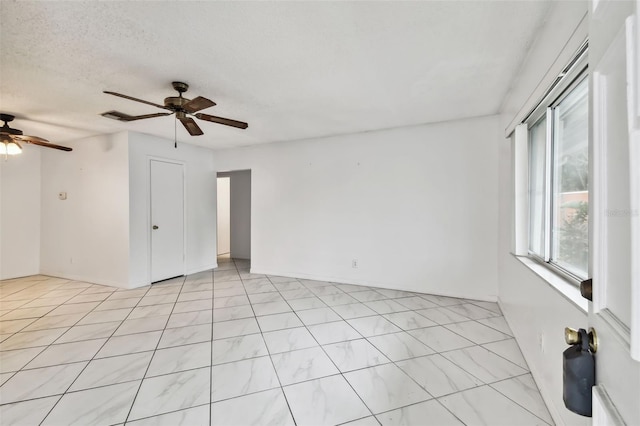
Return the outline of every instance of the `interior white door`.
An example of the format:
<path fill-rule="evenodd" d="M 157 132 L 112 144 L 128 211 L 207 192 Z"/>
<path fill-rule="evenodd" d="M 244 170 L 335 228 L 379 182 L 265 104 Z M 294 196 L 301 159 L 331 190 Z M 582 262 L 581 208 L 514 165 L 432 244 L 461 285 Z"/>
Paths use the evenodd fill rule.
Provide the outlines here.
<path fill-rule="evenodd" d="M 590 305 L 589 325 L 596 330 L 599 342 L 596 357 L 596 385 L 593 389 L 593 424 L 640 424 L 640 247 L 640 173 L 640 136 L 638 101 L 640 97 L 638 70 L 638 1 L 591 0 L 590 9 L 590 52 L 592 115 L 592 152 L 593 200 L 590 213 L 593 228 L 592 253 L 593 301 Z"/>
<path fill-rule="evenodd" d="M 156 160 L 150 160 L 151 228 L 151 281 L 155 282 L 178 276 L 184 276 L 184 172 L 182 164 L 173 163 Z"/>

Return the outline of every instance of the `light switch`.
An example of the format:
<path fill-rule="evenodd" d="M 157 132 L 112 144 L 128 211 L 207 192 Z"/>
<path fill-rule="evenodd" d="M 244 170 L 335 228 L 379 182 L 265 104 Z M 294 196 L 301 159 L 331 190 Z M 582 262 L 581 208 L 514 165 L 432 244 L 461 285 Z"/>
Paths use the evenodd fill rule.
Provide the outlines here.
<path fill-rule="evenodd" d="M 66 200 L 67 198 L 67 193 L 65 192 L 59 192 L 58 196 L 59 200 Z"/>

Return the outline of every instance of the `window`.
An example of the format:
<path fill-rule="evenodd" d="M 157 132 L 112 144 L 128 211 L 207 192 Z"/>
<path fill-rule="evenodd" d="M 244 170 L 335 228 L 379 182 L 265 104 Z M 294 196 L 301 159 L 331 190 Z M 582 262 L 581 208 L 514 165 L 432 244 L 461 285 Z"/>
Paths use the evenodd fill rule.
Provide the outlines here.
<path fill-rule="evenodd" d="M 529 126 L 528 150 L 529 162 L 529 250 L 530 256 L 547 263 L 580 280 L 587 278 L 589 253 L 588 208 L 589 197 L 588 186 L 589 175 L 588 160 L 588 78 L 583 72 L 550 103 L 539 111 Z"/>

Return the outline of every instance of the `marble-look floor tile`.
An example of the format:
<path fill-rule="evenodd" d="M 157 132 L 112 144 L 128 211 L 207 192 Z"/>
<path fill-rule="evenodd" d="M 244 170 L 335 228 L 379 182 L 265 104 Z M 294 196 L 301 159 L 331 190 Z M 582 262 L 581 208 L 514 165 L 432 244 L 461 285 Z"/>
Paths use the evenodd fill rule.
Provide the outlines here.
<path fill-rule="evenodd" d="M 240 285 L 229 286 L 228 288 L 219 288 L 214 285 L 213 295 L 214 299 L 219 298 L 223 298 L 235 296 L 239 296 L 246 295 L 246 292 L 242 286 Z M 237 283 L 241 283 L 239 280 Z"/>
<path fill-rule="evenodd" d="M 435 354 L 428 356 L 420 357 L 398 362 L 397 365 L 409 376 L 432 395 L 437 397 L 479 386 L 484 383 L 439 354 Z"/>
<path fill-rule="evenodd" d="M 285 313 L 263 316 L 259 316 L 256 318 L 260 326 L 260 329 L 264 332 L 304 326 L 296 314 L 292 312 L 287 312 Z"/>
<path fill-rule="evenodd" d="M 81 294 L 73 297 L 66 302 L 68 304 L 80 303 L 93 302 L 100 302 L 105 300 L 110 294 L 100 293 L 95 294 Z"/>
<path fill-rule="evenodd" d="M 179 295 L 177 302 L 191 301 L 195 300 L 208 299 L 212 299 L 213 295 L 213 290 L 201 290 L 203 291 L 188 292 L 184 292 Z"/>
<path fill-rule="evenodd" d="M 168 294 L 164 295 L 157 295 L 153 296 L 147 295 L 142 298 L 136 306 L 145 306 L 163 304 L 175 303 L 177 300 L 178 294 Z"/>
<path fill-rule="evenodd" d="M 318 346 L 316 341 L 306 328 L 302 327 L 297 328 L 287 329 L 264 333 L 263 335 L 268 349 L 271 354 Z"/>
<path fill-rule="evenodd" d="M 213 338 L 214 340 L 243 335 L 259 333 L 260 329 L 256 320 L 254 317 L 247 318 L 213 323 Z"/>
<path fill-rule="evenodd" d="M 404 330 L 413 330 L 413 329 L 429 327 L 437 325 L 437 324 L 430 320 L 412 311 L 407 311 L 403 312 L 400 312 L 383 315 L 383 317 L 390 321 L 397 326 Z"/>
<path fill-rule="evenodd" d="M 240 336 L 217 340 L 214 340 L 212 346 L 212 365 L 214 365 L 268 355 L 268 352 L 261 334 L 252 334 L 250 335 Z"/>
<path fill-rule="evenodd" d="M 333 310 L 345 320 L 363 317 L 370 316 L 375 316 L 376 314 L 374 311 L 362 303 L 352 303 L 354 304 L 340 305 L 332 307 Z"/>
<path fill-rule="evenodd" d="M 282 390 L 278 388 L 252 394 L 224 401 L 213 403 L 211 406 L 211 426 L 236 426 L 259 425 L 272 425 L 293 426 L 294 423 Z M 246 408 L 251 406 L 251 410 Z"/>
<path fill-rule="evenodd" d="M 458 322 L 465 321 L 469 321 L 469 318 L 449 310 L 449 309 L 442 307 L 434 308 L 418 310 L 416 312 L 421 315 L 430 320 L 440 325 L 443 325 Z"/>
<path fill-rule="evenodd" d="M 281 294 L 287 291 L 294 290 L 302 289 L 306 289 L 306 287 L 296 280 L 291 278 L 283 278 L 288 281 L 280 281 L 279 278 L 274 280 L 274 277 L 268 277 L 273 284 Z"/>
<path fill-rule="evenodd" d="M 512 337 L 513 337 L 513 334 L 503 315 L 498 317 L 490 317 L 482 319 L 476 320 L 481 323 L 497 330 Z"/>
<path fill-rule="evenodd" d="M 88 313 L 97 308 L 100 304 L 100 302 L 88 302 L 86 303 L 82 303 L 66 304 L 59 306 L 47 314 L 47 316 L 51 316 L 64 315 L 78 313 Z M 123 307 L 127 307 L 125 306 L 119 306 L 116 308 Z"/>
<path fill-rule="evenodd" d="M 326 307 L 326 304 L 322 300 L 317 297 L 309 297 L 307 298 L 302 298 L 298 299 L 288 300 L 289 305 L 297 312 L 305 310 L 313 309 L 322 308 Z"/>
<path fill-rule="evenodd" d="M 20 319 L 18 320 L 0 321 L 0 334 L 4 334 L 15 333 L 21 331 L 26 327 L 35 321 L 35 319 Z"/>
<path fill-rule="evenodd" d="M 379 314 L 388 314 L 390 313 L 407 311 L 410 309 L 396 301 L 388 299 L 389 300 L 381 300 L 368 302 L 364 302 L 365 305 L 373 310 Z"/>
<path fill-rule="evenodd" d="M 280 295 L 287 301 L 304 298 L 315 297 L 315 295 L 309 290 L 305 288 L 300 284 L 300 288 L 297 288 L 284 291 L 280 291 Z"/>
<path fill-rule="evenodd" d="M 150 351 L 154 350 L 156 348 L 162 334 L 162 331 L 149 332 L 120 336 L 111 337 L 97 354 L 95 358 L 101 358 Z"/>
<path fill-rule="evenodd" d="M 127 319 L 136 319 L 168 315 L 172 313 L 175 304 L 170 303 L 168 304 L 164 304 L 144 306 L 139 306 L 133 309 L 128 316 Z M 112 312 L 110 311 L 103 311 L 106 312 Z"/>
<path fill-rule="evenodd" d="M 7 373 L 0 373 L 0 387 L 14 375 L 14 372 L 9 372 Z"/>
<path fill-rule="evenodd" d="M 466 303 L 465 299 L 451 297 L 435 295 L 426 294 L 422 294 L 419 296 L 440 306 L 452 306 Z"/>
<path fill-rule="evenodd" d="M 213 307 L 214 309 L 234 307 L 237 306 L 250 305 L 249 298 L 244 294 L 234 296 L 224 297 L 218 297 L 213 299 Z"/>
<path fill-rule="evenodd" d="M 385 364 L 377 366 L 345 373 L 345 377 L 365 403 L 374 414 L 394 409 L 411 404 L 431 399 L 431 395 L 419 386 L 408 376 L 396 366 L 392 364 Z"/>
<path fill-rule="evenodd" d="M 348 320 L 346 321 L 361 334 L 366 337 L 397 332 L 402 330 L 389 321 L 381 316 L 377 315 L 378 316 L 365 317 Z"/>
<path fill-rule="evenodd" d="M 22 332 L 15 334 L 0 343 L 0 351 L 29 348 L 48 345 L 52 343 L 67 331 L 69 328 L 58 328 L 52 329 L 38 331 Z"/>
<path fill-rule="evenodd" d="M 114 384 L 120 383 L 133 380 L 138 380 L 143 378 L 153 354 L 152 352 L 145 352 L 133 354 L 92 360 L 72 385 L 69 391 L 74 391 Z"/>
<path fill-rule="evenodd" d="M 411 297 L 415 296 L 415 293 L 410 292 L 401 290 L 388 289 L 382 288 L 375 288 L 374 290 L 379 293 L 389 298 L 393 299 L 397 299 Z"/>
<path fill-rule="evenodd" d="M 173 313 L 180 313 L 196 311 L 208 310 L 213 308 L 213 303 L 212 299 L 199 299 L 201 300 L 196 300 L 180 302 L 176 303 L 173 309 Z"/>
<path fill-rule="evenodd" d="M 134 420 L 171 412 L 209 403 L 210 397 L 210 371 L 208 367 L 199 369 L 186 371 L 144 379 L 135 400 L 129 416 L 129 420 Z"/>
<path fill-rule="evenodd" d="M 464 316 L 468 318 L 476 320 L 501 315 L 472 304 L 461 304 L 457 305 L 449 306 L 448 309 L 454 312 Z"/>
<path fill-rule="evenodd" d="M 499 315 L 503 315 L 498 304 L 494 302 L 479 301 L 475 300 L 471 300 L 470 303 L 471 303 L 482 308 L 493 312 Z"/>
<path fill-rule="evenodd" d="M 475 345 L 474 343 L 447 329 L 442 326 L 437 326 L 409 331 L 410 334 L 437 352 L 448 351 Z"/>
<path fill-rule="evenodd" d="M 78 322 L 76 323 L 79 325 L 93 324 L 107 322 L 121 321 L 125 320 L 132 310 L 131 308 L 125 308 L 123 309 L 107 310 L 103 311 L 91 312 L 85 315 L 81 314 Z"/>
<path fill-rule="evenodd" d="M 250 305 L 245 305 L 241 306 L 229 307 L 227 308 L 213 309 L 213 322 L 217 322 L 226 321 L 245 318 L 249 318 L 254 316 L 254 312 Z"/>
<path fill-rule="evenodd" d="M 109 425 L 124 422 L 138 390 L 140 381 L 124 383 L 77 392 L 66 393 L 43 422 L 41 426 L 78 425 Z"/>
<path fill-rule="evenodd" d="M 139 420 L 127 422 L 127 425 L 136 426 L 174 426 L 178 425 L 191 426 L 210 426 L 209 419 L 210 413 L 209 404 L 207 404 L 156 416 L 149 417 Z"/>
<path fill-rule="evenodd" d="M 204 311 L 197 311 L 182 313 L 172 313 L 166 326 L 166 328 L 174 328 L 195 325 L 203 324 L 212 322 L 212 310 L 206 310 Z"/>
<path fill-rule="evenodd" d="M 374 366 L 390 362 L 391 361 L 365 339 L 360 339 L 325 345 L 323 347 L 325 351 L 342 373 L 343 372 Z"/>
<path fill-rule="evenodd" d="M 0 388 L 0 400 L 3 404 L 64 393 L 88 363 L 82 361 L 81 363 L 69 364 L 22 371 L 17 373 Z"/>
<path fill-rule="evenodd" d="M 140 297 L 135 297 L 133 298 L 120 299 L 110 300 L 106 300 L 102 302 L 92 302 L 100 305 L 95 307 L 95 311 L 111 310 L 116 309 L 132 308 L 136 307 L 142 298 Z M 65 306 L 73 306 L 71 305 L 62 305 Z"/>
<path fill-rule="evenodd" d="M 522 376 L 516 377 L 492 384 L 492 387 L 513 401 L 517 403 L 552 426 L 553 421 L 546 406 L 543 401 L 537 386 L 531 375 L 527 374 Z"/>
<path fill-rule="evenodd" d="M 358 303 L 358 300 L 352 297 L 345 293 L 341 292 L 339 293 L 320 295 L 319 297 L 325 304 L 331 307 L 343 305 L 350 304 Z"/>
<path fill-rule="evenodd" d="M 77 325 L 67 330 L 62 336 L 57 339 L 55 343 L 65 343 L 102 338 L 110 337 L 121 323 L 119 322 L 109 322 L 107 323 L 103 323 L 83 325 Z"/>
<path fill-rule="evenodd" d="M 461 322 L 445 325 L 444 327 L 456 333 L 477 344 L 482 344 L 507 339 L 511 337 L 492 328 L 479 323 L 475 321 L 468 321 L 466 322 Z"/>
<path fill-rule="evenodd" d="M 405 332 L 394 333 L 376 336 L 367 338 L 370 342 L 386 356 L 393 361 L 397 361 L 435 353 L 432 349 Z"/>
<path fill-rule="evenodd" d="M 29 369 L 33 368 L 37 368 L 83 361 L 87 361 L 91 360 L 104 344 L 107 340 L 106 338 L 98 339 L 60 344 L 50 345 L 43 351 L 25 367 Z"/>
<path fill-rule="evenodd" d="M 346 294 L 340 290 L 336 287 L 332 285 L 328 285 L 308 287 L 310 291 L 314 294 L 319 297 L 324 296 Z"/>
<path fill-rule="evenodd" d="M 70 314 L 55 316 L 46 316 L 39 319 L 35 321 L 22 331 L 33 331 L 51 329 L 53 328 L 70 327 L 76 324 L 80 320 L 82 319 L 85 314 L 81 313 Z"/>
<path fill-rule="evenodd" d="M 310 309 L 306 310 L 297 312 L 297 314 L 301 320 L 305 325 L 311 325 L 331 322 L 334 321 L 339 321 L 343 320 L 330 308 L 327 307 L 323 308 Z"/>
<path fill-rule="evenodd" d="M 425 424 L 426 421 L 430 424 L 441 426 L 464 426 L 464 424 L 445 408 L 437 400 L 430 400 L 377 415 L 378 419 L 383 426 L 409 426 Z"/>
<path fill-rule="evenodd" d="M 279 301 L 264 303 L 257 303 L 252 305 L 255 315 L 260 316 L 280 313 L 289 312 L 292 310 L 287 303 L 283 300 Z"/>
<path fill-rule="evenodd" d="M 30 318 L 39 318 L 47 314 L 53 310 L 53 307 L 47 306 L 48 307 L 43 307 L 20 309 L 15 309 L 2 316 L 3 320 L 27 319 Z"/>
<path fill-rule="evenodd" d="M 265 279 L 261 279 L 243 280 L 244 287 L 247 294 L 252 294 L 268 292 L 276 292 L 277 290 L 266 278 Z"/>
<path fill-rule="evenodd" d="M 285 299 L 277 292 L 268 292 L 266 293 L 261 293 L 249 294 L 248 297 L 252 305 L 259 304 L 277 302 L 284 302 Z"/>
<path fill-rule="evenodd" d="M 439 399 L 442 404 L 465 424 L 482 425 L 503 425 L 507 426 L 516 425 L 526 426 L 527 425 L 544 425 L 543 421 L 487 385 L 446 396 Z"/>
<path fill-rule="evenodd" d="M 304 349 L 276 354 L 271 356 L 277 374 L 282 385 L 287 385 L 340 373 L 335 366 L 320 347 L 314 347 L 312 348 Z"/>
<path fill-rule="evenodd" d="M 46 348 L 44 347 L 36 347 L 32 348 L 28 348 L 6 351 L 0 351 L 0 373 L 14 372 L 19 370 L 27 364 Z"/>
<path fill-rule="evenodd" d="M 480 379 L 486 383 L 491 383 L 515 376 L 525 374 L 526 370 L 486 349 L 479 346 L 475 346 L 449 352 L 443 354 L 446 358 Z"/>
<path fill-rule="evenodd" d="M 39 425 L 62 396 L 55 396 L 8 404 L 0 405 L 0 422 L 4 426 L 16 426 Z"/>
<path fill-rule="evenodd" d="M 320 345 L 350 340 L 358 339 L 363 337 L 345 321 L 334 322 L 326 323 L 308 326 L 308 330 L 314 337 Z"/>
<path fill-rule="evenodd" d="M 387 297 L 373 290 L 366 290 L 364 291 L 358 291 L 349 293 L 349 295 L 361 302 L 369 302 L 379 300 L 383 300 Z"/>
<path fill-rule="evenodd" d="M 169 347 L 203 342 L 211 340 L 212 330 L 212 324 L 201 324 L 197 325 L 177 328 L 167 329 L 164 332 L 158 346 L 159 349 Z"/>
<path fill-rule="evenodd" d="M 514 339 L 507 340 L 503 340 L 498 342 L 489 343 L 481 346 L 497 354 L 519 366 L 527 370 L 529 370 L 528 366 L 521 352 L 519 347 Z"/>
<path fill-rule="evenodd" d="M 163 330 L 168 321 L 169 315 L 167 314 L 147 318 L 129 319 L 123 321 L 114 334 L 116 336 L 154 331 Z"/>
<path fill-rule="evenodd" d="M 167 374 L 209 366 L 211 362 L 211 342 L 200 343 L 157 350 L 154 355 L 146 375 L 148 377 Z"/>
<path fill-rule="evenodd" d="M 417 310 L 431 308 L 435 308 L 439 306 L 423 298 L 416 296 L 407 297 L 394 300 L 409 309 L 413 310 Z"/>
<path fill-rule="evenodd" d="M 345 423 L 344 423 L 340 426 L 380 426 L 380 424 L 377 419 L 373 416 L 369 416 L 363 418 Z"/>
<path fill-rule="evenodd" d="M 292 413 L 297 425 L 335 425 L 369 416 L 371 413 L 343 377 L 336 375 L 283 387 L 284 391 Z"/>
<path fill-rule="evenodd" d="M 212 389 L 211 394 L 212 402 L 219 401 L 260 391 L 280 387 L 278 379 L 269 356 L 256 358 L 218 365 L 212 367 Z"/>

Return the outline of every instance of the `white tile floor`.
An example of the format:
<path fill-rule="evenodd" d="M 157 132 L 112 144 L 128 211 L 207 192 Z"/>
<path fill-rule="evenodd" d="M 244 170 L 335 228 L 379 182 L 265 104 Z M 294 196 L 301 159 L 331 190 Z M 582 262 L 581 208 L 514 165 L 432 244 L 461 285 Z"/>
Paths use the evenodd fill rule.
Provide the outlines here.
<path fill-rule="evenodd" d="M 411 425 L 488 424 L 523 425 L 552 424 L 552 420 L 497 304 L 350 285 L 249 274 L 248 262 L 220 259 L 218 269 L 134 290 L 126 290 L 42 276 L 2 281 L 0 288 L 0 424 L 5 425 L 115 425 L 125 424 L 137 425 Z"/>

